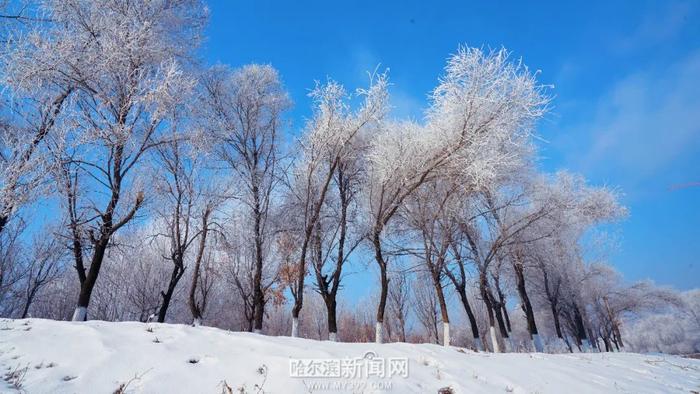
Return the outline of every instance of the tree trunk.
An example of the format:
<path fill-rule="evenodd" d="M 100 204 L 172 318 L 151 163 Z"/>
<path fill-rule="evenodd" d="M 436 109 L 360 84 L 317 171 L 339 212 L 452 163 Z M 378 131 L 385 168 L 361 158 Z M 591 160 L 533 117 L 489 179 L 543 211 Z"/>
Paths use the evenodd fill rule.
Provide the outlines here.
<path fill-rule="evenodd" d="M 349 180 L 345 177 L 343 166 L 339 165 L 337 171 L 337 175 L 338 195 L 340 204 L 339 233 L 337 247 L 337 255 L 333 272 L 330 279 L 323 272 L 322 240 L 321 239 L 320 226 L 317 226 L 317 236 L 315 240 L 316 256 L 315 268 L 318 290 L 323 299 L 327 309 L 327 319 L 328 337 L 330 341 L 337 341 L 337 292 L 340 287 L 342 270 L 347 257 L 345 253 L 348 223 L 347 217 L 348 209 L 350 202 L 349 190 L 350 186 Z"/>
<path fill-rule="evenodd" d="M 505 324 L 505 327 L 509 335 L 512 331 L 510 320 L 506 305 L 505 300 L 503 296 L 499 290 L 499 296 L 500 300 L 498 303 L 499 307 L 498 310 L 502 312 Z"/>
<path fill-rule="evenodd" d="M 329 298 L 325 300 L 327 312 L 327 321 L 329 340 L 336 341 L 337 337 L 337 331 L 336 308 L 336 302 L 335 298 Z"/>
<path fill-rule="evenodd" d="M 516 279 L 518 292 L 520 297 L 523 310 L 526 316 L 527 326 L 536 352 L 541 352 L 544 350 L 538 334 L 533 308 L 527 293 L 523 265 L 519 263 L 515 263 L 514 268 Z"/>
<path fill-rule="evenodd" d="M 584 325 L 582 316 L 580 311 L 577 305 L 574 305 L 573 310 L 574 308 L 574 318 L 576 330 L 577 342 L 581 344 L 582 348 L 582 351 L 587 352 L 590 346 L 588 342 L 586 331 Z"/>
<path fill-rule="evenodd" d="M 202 228 L 200 236 L 200 240 L 194 264 L 193 275 L 188 299 L 188 303 L 193 319 L 193 325 L 198 327 L 201 323 L 203 314 L 202 306 L 196 301 L 196 292 L 198 285 L 203 257 L 204 255 L 209 227 L 209 216 L 211 213 L 211 208 L 207 207 L 204 211 L 202 219 Z"/>
<path fill-rule="evenodd" d="M 306 268 L 306 256 L 308 248 L 308 243 L 312 229 L 306 229 L 310 231 L 302 245 L 299 267 L 300 272 L 297 273 L 296 293 L 293 292 L 295 302 L 292 308 L 292 322 L 291 337 L 298 337 L 298 320 L 300 312 L 303 306 L 304 287 Z"/>
<path fill-rule="evenodd" d="M 27 298 L 24 305 L 23 310 L 21 317 L 23 319 L 27 317 L 28 315 L 29 309 L 33 301 L 35 296 L 38 289 L 38 288 L 39 287 L 35 286 L 27 293 Z"/>
<path fill-rule="evenodd" d="M 464 307 L 468 317 L 470 323 L 472 335 L 473 335 L 475 346 L 480 347 L 480 336 L 476 319 L 467 297 L 466 290 L 463 286 L 459 288 L 457 288 L 457 292 Z"/>
<path fill-rule="evenodd" d="M 619 345 L 621 352 L 624 348 L 624 343 L 622 339 L 621 334 L 618 323 L 613 323 L 613 335 L 616 339 L 616 342 L 620 344 Z"/>
<path fill-rule="evenodd" d="M 295 338 L 299 336 L 298 329 L 298 313 L 297 311 L 296 316 L 293 311 L 292 328 L 291 333 L 291 337 Z"/>
<path fill-rule="evenodd" d="M 506 346 L 505 352 L 512 350 L 508 347 L 509 336 L 508 331 L 502 314 L 503 306 L 499 303 L 495 302 L 494 305 L 494 310 L 497 323 L 502 337 Z"/>
<path fill-rule="evenodd" d="M 4 214 L 0 214 L 0 234 L 4 230 L 7 224 L 9 219 L 9 215 Z"/>
<path fill-rule="evenodd" d="M 161 291 L 161 295 L 163 299 L 161 306 L 158 313 L 158 322 L 161 323 L 165 322 L 167 311 L 169 307 L 173 295 L 176 287 L 179 281 L 184 273 L 184 265 L 181 258 L 177 257 L 174 259 L 179 259 L 179 262 L 174 263 L 173 271 L 172 271 L 170 279 L 167 290 L 164 292 Z"/>
<path fill-rule="evenodd" d="M 265 298 L 262 284 L 263 262 L 263 236 L 261 226 L 262 214 L 258 189 L 256 185 L 254 189 L 255 204 L 254 209 L 255 259 L 255 269 L 253 279 L 253 309 L 254 331 L 258 333 L 262 333 L 265 303 Z"/>
<path fill-rule="evenodd" d="M 555 326 L 556 333 L 559 338 L 563 339 L 563 335 L 562 333 L 558 310 L 557 305 L 556 303 L 550 300 L 550 306 Z"/>
<path fill-rule="evenodd" d="M 495 326 L 495 320 L 494 315 L 493 304 L 491 299 L 486 288 L 487 285 L 485 275 L 481 274 L 480 277 L 480 291 L 487 311 L 487 315 L 489 320 L 489 333 L 491 338 L 492 344 L 492 349 L 494 353 L 500 353 L 500 347 L 498 343 L 498 339 L 496 335 Z"/>
<path fill-rule="evenodd" d="M 93 290 L 103 261 L 105 252 L 109 241 L 109 235 L 103 235 L 95 244 L 94 247 L 93 257 L 84 282 L 82 283 L 77 305 L 71 321 L 87 321 L 87 310 L 91 296 Z"/>
<path fill-rule="evenodd" d="M 375 257 L 380 269 L 380 283 L 381 287 L 380 294 L 380 298 L 377 311 L 375 330 L 375 343 L 382 343 L 383 340 L 382 335 L 383 324 L 388 292 L 389 280 L 387 272 L 387 266 L 382 254 L 380 236 L 379 232 L 375 230 L 373 238 L 373 244 L 375 251 Z"/>
<path fill-rule="evenodd" d="M 435 267 L 431 264 L 428 265 L 432 271 L 431 276 L 436 293 L 437 293 L 438 301 L 440 307 L 441 317 L 443 325 L 443 346 L 450 346 L 449 318 L 448 311 L 440 276 L 440 272 L 435 272 Z"/>
<path fill-rule="evenodd" d="M 603 336 L 603 340 L 606 352 L 611 352 L 612 350 L 610 345 L 610 341 L 608 337 L 607 336 Z"/>

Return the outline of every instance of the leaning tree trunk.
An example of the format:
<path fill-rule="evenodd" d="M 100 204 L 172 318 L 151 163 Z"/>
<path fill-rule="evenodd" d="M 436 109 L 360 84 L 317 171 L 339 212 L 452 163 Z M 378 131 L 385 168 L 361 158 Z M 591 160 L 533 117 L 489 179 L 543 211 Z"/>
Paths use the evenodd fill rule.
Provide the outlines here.
<path fill-rule="evenodd" d="M 564 339 L 562 331 L 561 326 L 558 310 L 557 303 L 551 300 L 550 301 L 550 307 L 552 314 L 554 322 L 555 328 L 556 333 L 558 337 L 559 338 L 563 340 Z"/>
<path fill-rule="evenodd" d="M 64 103 L 75 89 L 73 86 L 69 86 L 56 97 L 49 108 L 47 108 L 47 112 L 41 115 L 43 120 L 23 152 L 16 157 L 19 163 L 19 168 L 25 167 L 29 164 L 30 160 L 41 143 L 51 131 L 62 109 Z M 0 234 L 6 229 L 11 214 L 15 211 L 17 207 L 12 199 L 8 199 L 0 208 Z M 23 173 L 15 168 L 15 171 L 10 171 L 9 178 L 4 180 L 4 186 L 11 190 L 15 189 L 22 180 L 21 174 Z"/>
<path fill-rule="evenodd" d="M 440 278 L 439 273 L 433 272 L 431 276 L 432 278 L 434 287 L 437 294 L 441 315 L 443 326 L 443 346 L 450 346 L 450 331 L 448 310 Z"/>
<path fill-rule="evenodd" d="M 492 302 L 495 315 L 503 340 L 504 340 L 505 352 L 513 351 L 510 335 L 511 329 L 510 321 L 506 307 L 505 301 L 505 297 L 500 287 L 499 277 L 495 277 L 494 281 L 495 289 L 499 299 L 494 298 L 491 288 L 487 287 L 487 291 Z"/>
<path fill-rule="evenodd" d="M 476 319 L 467 297 L 466 291 L 464 287 L 456 288 L 459 296 L 469 320 L 475 346 L 477 347 L 477 350 L 481 351 L 482 349 L 480 336 Z"/>
<path fill-rule="evenodd" d="M 621 333 L 619 328 L 619 324 L 617 322 L 613 322 L 613 337 L 616 338 L 616 343 L 619 343 L 619 349 L 620 351 L 624 351 L 624 343 L 622 339 Z"/>
<path fill-rule="evenodd" d="M 157 322 L 161 323 L 165 322 L 167 311 L 171 302 L 176 287 L 184 273 L 184 264 L 181 257 L 175 257 L 174 260 L 175 260 L 173 269 L 168 286 L 165 292 L 161 291 L 161 297 L 163 298 L 161 306 L 159 309 Z"/>
<path fill-rule="evenodd" d="M 492 349 L 494 353 L 500 353 L 500 347 L 499 345 L 495 327 L 494 306 L 488 292 L 486 288 L 486 280 L 485 275 L 480 275 L 480 290 L 487 312 L 489 323 L 489 332 L 492 344 Z"/>
<path fill-rule="evenodd" d="M 568 340 L 564 338 L 563 332 L 562 331 L 559 313 L 559 307 L 558 309 L 559 301 L 557 296 L 558 294 L 558 289 L 555 296 L 550 286 L 549 278 L 547 272 L 543 269 L 543 278 L 545 290 L 546 295 L 549 302 L 556 333 L 560 341 L 568 348 L 571 353 L 573 350 Z"/>
<path fill-rule="evenodd" d="M 510 339 L 507 327 L 505 323 L 504 317 L 502 313 L 504 308 L 504 306 L 499 302 L 493 302 L 494 307 L 493 307 L 495 315 L 496 321 L 498 324 L 499 329 L 504 342 L 505 347 L 504 352 L 512 351 L 510 344 Z"/>
<path fill-rule="evenodd" d="M 375 343 L 383 343 L 383 325 L 388 293 L 389 280 L 387 270 L 387 265 L 382 254 L 380 235 L 378 231 L 374 231 L 373 244 L 375 251 L 375 257 L 380 269 L 380 283 L 381 287 L 380 292 L 380 298 L 377 311 L 375 330 Z"/>
<path fill-rule="evenodd" d="M 541 340 L 539 336 L 534 314 L 533 308 L 526 290 L 526 284 L 524 274 L 524 268 L 522 264 L 516 263 L 514 267 L 518 292 L 521 300 L 522 308 L 526 316 L 527 326 L 534 348 L 536 352 L 543 352 L 544 350 Z"/>
<path fill-rule="evenodd" d="M 511 324 L 509 315 L 507 310 L 505 297 L 504 296 L 500 289 L 498 291 L 499 297 L 499 301 L 498 303 L 499 307 L 498 309 L 502 312 L 505 324 L 505 327 L 509 335 L 512 331 Z"/>
<path fill-rule="evenodd" d="M 21 317 L 23 319 L 27 317 L 29 313 L 29 309 L 35 297 L 38 290 L 38 284 L 34 281 L 34 285 L 27 294 L 27 296 L 26 300 L 24 304 L 23 311 Z"/>
<path fill-rule="evenodd" d="M 574 316 L 574 320 L 576 331 L 577 341 L 581 346 L 583 352 L 587 352 L 590 348 L 590 345 L 588 341 L 582 315 L 577 305 L 574 304 L 573 308 Z"/>

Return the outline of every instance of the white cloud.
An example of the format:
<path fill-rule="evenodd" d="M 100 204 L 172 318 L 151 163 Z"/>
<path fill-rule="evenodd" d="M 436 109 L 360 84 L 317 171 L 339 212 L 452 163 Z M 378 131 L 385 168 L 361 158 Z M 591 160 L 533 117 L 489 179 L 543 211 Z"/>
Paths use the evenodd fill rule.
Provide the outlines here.
<path fill-rule="evenodd" d="M 700 145 L 700 51 L 694 53 L 669 67 L 663 73 L 653 72 L 636 73 L 619 81 L 598 102 L 591 121 L 576 128 L 587 139 L 584 150 L 577 149 L 569 159 L 578 167 L 587 170 L 609 172 L 611 166 L 618 172 L 633 179 L 640 180 L 650 177 L 672 166 L 675 161 L 691 153 L 696 153 Z"/>

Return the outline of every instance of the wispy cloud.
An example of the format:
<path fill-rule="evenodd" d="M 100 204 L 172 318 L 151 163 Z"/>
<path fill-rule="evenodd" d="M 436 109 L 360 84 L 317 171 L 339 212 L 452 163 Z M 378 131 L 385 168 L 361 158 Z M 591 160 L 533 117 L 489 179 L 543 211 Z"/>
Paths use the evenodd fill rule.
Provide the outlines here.
<path fill-rule="evenodd" d="M 583 145 L 570 153 L 569 161 L 585 171 L 620 174 L 629 182 L 638 182 L 658 174 L 672 166 L 674 162 L 700 150 L 700 50 L 668 67 L 665 72 L 641 72 L 630 75 L 616 83 L 597 103 L 591 119 L 576 127 L 576 133 L 585 136 Z M 688 174 L 688 181 L 693 181 L 700 173 Z"/>
<path fill-rule="evenodd" d="M 683 2 L 673 2 L 663 3 L 662 9 L 657 12 L 648 13 L 636 29 L 627 35 L 611 40 L 611 44 L 616 51 L 629 52 L 654 46 L 673 39 L 681 32 L 684 27 L 693 21 L 692 14 L 696 2 L 685 1 Z"/>

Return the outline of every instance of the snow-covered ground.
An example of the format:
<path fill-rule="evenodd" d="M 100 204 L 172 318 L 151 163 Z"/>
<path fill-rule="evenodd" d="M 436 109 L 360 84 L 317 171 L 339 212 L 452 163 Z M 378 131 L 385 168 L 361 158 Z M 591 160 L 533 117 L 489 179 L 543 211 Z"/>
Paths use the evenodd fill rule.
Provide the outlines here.
<path fill-rule="evenodd" d="M 213 328 L 166 324 L 114 323 L 95 321 L 77 323 L 36 319 L 0 320 L 0 365 L 5 382 L 0 383 L 0 393 L 115 393 L 120 388 L 127 393 L 227 393 L 227 386 L 234 392 L 264 393 L 369 392 L 414 393 L 437 393 L 441 388 L 451 387 L 454 393 L 576 393 L 597 392 L 658 393 L 697 393 L 700 389 L 700 361 L 678 357 L 621 353 L 609 354 L 485 354 L 427 344 L 405 344 L 335 343 L 225 331 Z"/>

